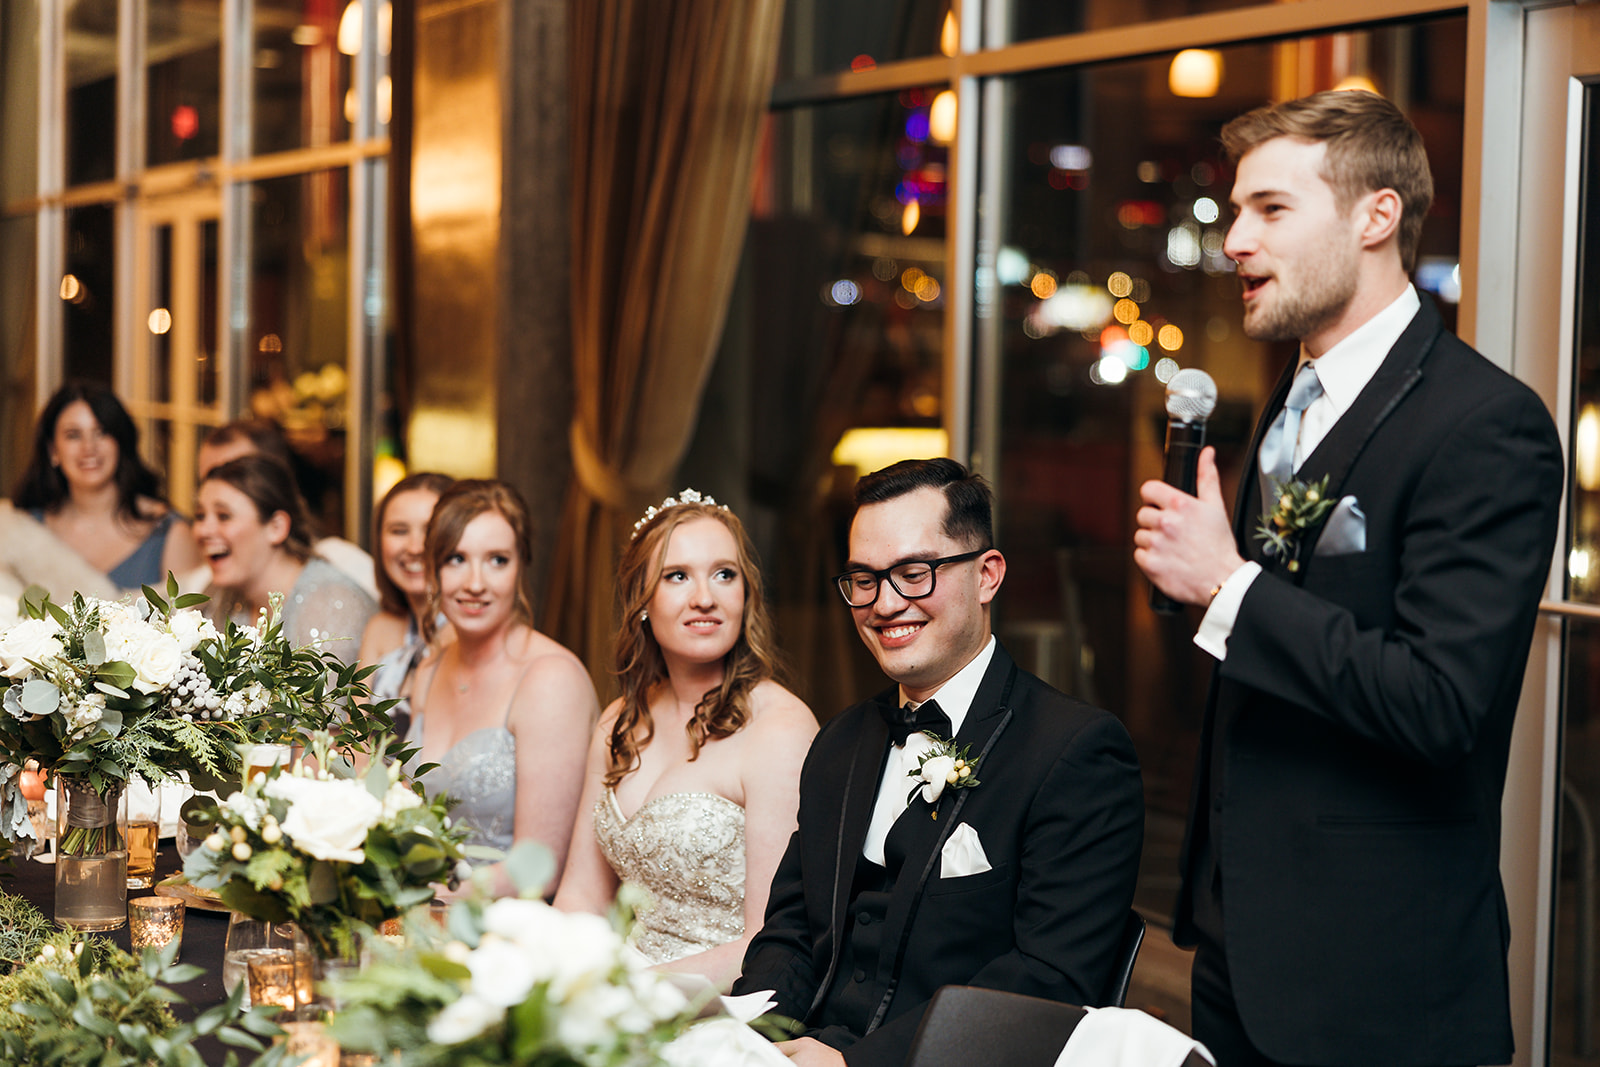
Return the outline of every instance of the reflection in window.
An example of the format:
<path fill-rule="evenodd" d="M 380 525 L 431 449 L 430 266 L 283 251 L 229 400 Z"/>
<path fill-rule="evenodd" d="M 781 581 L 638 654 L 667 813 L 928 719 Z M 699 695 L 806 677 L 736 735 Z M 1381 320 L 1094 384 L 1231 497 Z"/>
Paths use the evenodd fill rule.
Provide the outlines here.
<path fill-rule="evenodd" d="M 271 419 L 282 426 L 296 456 L 302 490 L 325 531 L 342 531 L 347 397 L 348 263 L 349 172 L 340 169 L 263 181 L 252 185 L 250 295 L 246 385 L 249 414 Z"/>
<path fill-rule="evenodd" d="M 341 23 L 339 7 L 332 4 L 307 5 L 303 0 L 257 0 L 253 8 L 256 34 L 253 56 L 254 105 L 254 153 L 261 154 L 348 140 L 350 123 L 346 116 L 346 98 L 351 88 L 351 60 L 341 49 Z M 359 13 L 358 5 L 345 10 Z"/>
<path fill-rule="evenodd" d="M 85 379 L 111 385 L 114 326 L 114 212 L 110 205 L 92 205 L 68 209 L 65 214 L 65 269 L 59 288 L 63 319 L 63 380 Z"/>
<path fill-rule="evenodd" d="M 775 607 L 802 688 L 818 709 L 845 707 L 882 678 L 851 629 L 848 610 L 827 578 L 843 568 L 844 530 L 857 468 L 881 466 L 885 455 L 929 455 L 943 453 L 946 166 L 953 124 L 946 125 L 937 87 L 772 114 L 734 306 L 683 476 L 697 486 L 747 487 L 760 511 L 746 515 L 765 559 L 784 561 L 770 570 Z"/>
<path fill-rule="evenodd" d="M 956 27 L 949 0 L 901 0 L 895 3 L 862 3 L 857 0 L 791 0 L 785 7 L 785 23 L 778 72 L 780 79 L 855 70 L 869 70 L 884 62 L 939 54 L 954 55 L 957 49 Z"/>
<path fill-rule="evenodd" d="M 1208 97 L 1174 92 L 1174 55 L 1018 76 L 999 86 L 1004 101 L 998 173 L 985 175 L 981 199 L 993 208 L 980 220 L 975 340 L 985 365 L 997 367 L 999 392 L 979 454 L 998 487 L 1000 537 L 1014 577 L 997 603 L 997 630 L 1020 661 L 1059 687 L 1120 714 L 1132 733 L 1144 767 L 1152 854 L 1138 904 L 1159 917 L 1172 907 L 1177 850 L 1211 661 L 1190 643 L 1196 619 L 1149 612 L 1146 583 L 1131 561 L 1132 532 L 1140 482 L 1161 475 L 1164 383 L 1180 365 L 1205 368 L 1217 382 L 1222 400 L 1207 427 L 1231 501 L 1256 415 L 1295 346 L 1251 343 L 1241 332 L 1240 300 L 1230 261 L 1222 254 L 1232 176 L 1217 139 L 1223 124 L 1292 85 L 1299 96 L 1357 72 L 1407 110 L 1424 134 L 1439 190 L 1421 251 L 1448 281 L 1456 256 L 1464 83 L 1464 19 L 1453 19 L 1357 34 L 1231 48 L 1213 54 L 1217 79 Z M 1454 321 L 1454 291 L 1440 293 L 1446 321 Z"/>
<path fill-rule="evenodd" d="M 66 70 L 65 173 L 68 185 L 107 180 L 115 177 L 118 37 L 118 0 L 81 0 L 66 7 L 64 49 Z"/>
<path fill-rule="evenodd" d="M 147 25 L 148 99 L 147 126 L 147 163 L 153 165 L 217 156 L 220 150 L 220 4 L 185 0 L 150 0 Z"/>

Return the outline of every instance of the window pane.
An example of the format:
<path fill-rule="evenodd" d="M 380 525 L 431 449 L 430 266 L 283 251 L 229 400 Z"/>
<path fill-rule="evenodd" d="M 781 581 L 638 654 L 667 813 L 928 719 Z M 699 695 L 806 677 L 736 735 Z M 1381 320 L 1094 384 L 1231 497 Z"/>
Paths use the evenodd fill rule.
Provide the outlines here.
<path fill-rule="evenodd" d="M 68 209 L 65 214 L 65 271 L 60 288 L 63 312 L 63 372 L 65 380 L 86 379 L 110 385 L 112 381 L 112 362 L 114 327 L 113 283 L 115 258 L 114 209 L 108 205 L 92 205 Z"/>
<path fill-rule="evenodd" d="M 1600 1065 L 1600 1008 L 1594 984 L 1600 971 L 1600 896 L 1597 822 L 1600 817 L 1600 626 L 1589 620 L 1569 619 L 1566 627 L 1561 748 L 1562 764 L 1558 788 L 1557 865 L 1551 945 L 1550 1063 L 1577 1067 Z"/>
<path fill-rule="evenodd" d="M 1138 905 L 1157 916 L 1168 912 L 1211 660 L 1191 644 L 1195 619 L 1154 615 L 1147 607 L 1147 584 L 1132 562 L 1132 536 L 1140 482 L 1161 475 L 1164 437 L 1164 382 L 1178 364 L 1203 368 L 1217 381 L 1221 400 L 1207 427 L 1231 502 L 1256 414 L 1296 346 L 1258 344 L 1242 336 L 1239 289 L 1223 250 L 1231 172 L 1217 141 L 1223 124 L 1290 85 L 1305 93 L 1329 87 L 1333 56 L 1362 55 L 1365 75 L 1407 111 L 1424 134 L 1438 191 L 1424 230 L 1421 284 L 1441 289 L 1440 309 L 1452 324 L 1462 141 L 1464 20 L 1457 18 L 1356 34 L 1229 48 L 1218 54 L 1223 74 L 1215 96 L 1180 100 L 1168 87 L 1172 55 L 1022 76 L 1001 83 L 1004 123 L 989 151 L 1000 165 L 983 179 L 977 290 L 975 343 L 998 375 L 998 412 L 984 465 L 998 480 L 1000 537 L 1014 577 L 997 602 L 997 629 L 1019 660 L 1058 686 L 1123 716 L 1139 750 L 1146 782 L 1151 856 Z"/>
<path fill-rule="evenodd" d="M 169 225 L 154 227 L 151 236 L 150 290 L 152 305 L 146 316 L 144 335 L 147 339 L 146 360 L 152 384 L 152 399 L 160 404 L 172 401 L 173 281 L 173 228 Z"/>
<path fill-rule="evenodd" d="M 338 169 L 259 182 L 252 186 L 250 298 L 250 351 L 247 378 L 248 402 L 252 415 L 274 419 L 282 426 L 296 456 L 297 475 L 312 511 L 326 532 L 342 532 L 346 411 L 348 308 L 348 171 Z"/>
<path fill-rule="evenodd" d="M 1575 359 L 1572 439 L 1576 451 L 1569 466 L 1572 483 L 1569 498 L 1570 528 L 1567 563 L 1567 594 L 1570 599 L 1600 604 L 1600 137 L 1595 136 L 1596 88 L 1585 89 L 1585 134 L 1579 255 L 1578 315 Z"/>
<path fill-rule="evenodd" d="M 152 165 L 217 156 L 220 150 L 220 4 L 195 0 L 150 0 L 147 31 L 148 69 L 147 162 Z"/>
<path fill-rule="evenodd" d="M 767 570 L 775 610 L 800 688 L 821 714 L 830 714 L 880 685 L 881 674 L 857 637 L 832 576 L 844 570 L 844 530 L 858 466 L 873 470 L 887 453 L 930 455 L 943 453 L 946 147 L 928 132 L 928 112 L 938 90 L 932 88 L 776 113 L 769 120 L 754 211 L 720 353 L 705 398 L 683 480 L 729 500 L 750 526 L 763 559 L 785 563 Z"/>
<path fill-rule="evenodd" d="M 209 406 L 216 404 L 218 387 L 217 349 L 218 327 L 218 275 L 219 223 L 213 219 L 200 224 L 201 275 L 200 282 L 200 328 L 197 340 L 195 397 L 198 403 Z"/>
<path fill-rule="evenodd" d="M 32 0 L 0 0 L 0 83 L 0 154 L 0 206 L 33 197 L 38 191 L 38 159 L 39 23 L 38 4 Z"/>
<path fill-rule="evenodd" d="M 895 3 L 862 3 L 857 0 L 792 0 L 786 5 L 784 34 L 779 60 L 779 79 L 864 69 L 894 60 L 940 54 L 942 33 L 954 34 L 954 27 L 944 30 L 950 7 L 949 0 L 901 0 Z M 949 37 L 946 54 L 955 54 L 954 37 Z"/>
<path fill-rule="evenodd" d="M 118 0 L 82 0 L 67 6 L 65 17 L 66 110 L 65 173 L 68 185 L 112 179 L 115 175 L 118 37 Z"/>
<path fill-rule="evenodd" d="M 351 57 L 339 51 L 340 4 L 309 4 L 302 0 L 257 0 L 254 6 L 255 33 L 254 64 L 254 153 L 261 154 L 348 140 L 350 125 L 346 117 L 346 95 L 351 85 Z"/>

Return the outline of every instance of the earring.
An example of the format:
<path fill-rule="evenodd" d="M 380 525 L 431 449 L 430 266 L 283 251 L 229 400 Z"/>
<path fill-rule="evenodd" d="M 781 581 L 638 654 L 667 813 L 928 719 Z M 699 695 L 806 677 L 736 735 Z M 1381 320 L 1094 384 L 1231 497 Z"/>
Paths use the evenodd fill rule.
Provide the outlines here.
<path fill-rule="evenodd" d="M 647 609 L 641 609 L 639 616 L 639 620 L 642 622 L 647 622 L 649 618 L 648 611 Z"/>

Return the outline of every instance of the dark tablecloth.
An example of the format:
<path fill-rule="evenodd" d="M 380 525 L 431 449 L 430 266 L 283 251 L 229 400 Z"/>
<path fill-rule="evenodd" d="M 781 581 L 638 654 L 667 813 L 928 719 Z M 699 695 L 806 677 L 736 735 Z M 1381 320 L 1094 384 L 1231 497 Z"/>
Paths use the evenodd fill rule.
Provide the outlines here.
<path fill-rule="evenodd" d="M 173 1014 L 180 1019 L 191 1019 L 198 1012 L 226 999 L 221 974 L 224 945 L 228 923 L 228 912 L 189 907 L 186 911 L 180 961 L 206 968 L 203 976 L 174 988 L 188 1003 L 172 1005 Z M 40 909 L 47 918 L 53 918 L 55 866 L 14 858 L 0 865 L 0 890 L 21 895 Z M 171 840 L 161 842 L 155 877 L 159 881 L 177 872 L 182 865 Z M 212 1038 L 195 1044 L 208 1063 L 221 1063 L 225 1054 L 222 1046 Z M 129 930 L 125 927 L 95 935 L 109 938 L 124 950 L 130 950 Z M 129 897 L 150 895 L 153 890 L 129 890 Z M 250 1054 L 244 1053 L 240 1058 L 248 1061 Z"/>

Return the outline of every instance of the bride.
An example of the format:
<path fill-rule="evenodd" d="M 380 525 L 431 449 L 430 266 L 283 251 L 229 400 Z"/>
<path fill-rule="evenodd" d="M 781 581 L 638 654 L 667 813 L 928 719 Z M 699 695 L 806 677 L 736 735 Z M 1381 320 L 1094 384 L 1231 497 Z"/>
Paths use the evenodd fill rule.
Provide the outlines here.
<path fill-rule="evenodd" d="M 776 682 L 772 630 L 749 540 L 737 516 L 708 498 L 687 489 L 641 518 L 619 564 L 618 581 L 623 617 L 616 643 L 616 667 L 623 695 L 605 710 L 591 743 L 584 789 L 556 907 L 604 913 L 623 880 L 643 885 L 654 897 L 653 907 L 641 913 L 632 935 L 635 948 L 664 969 L 701 974 L 724 988 L 737 974 L 749 940 L 762 924 L 771 878 L 795 827 L 800 768 L 818 725 L 806 705 Z"/>

